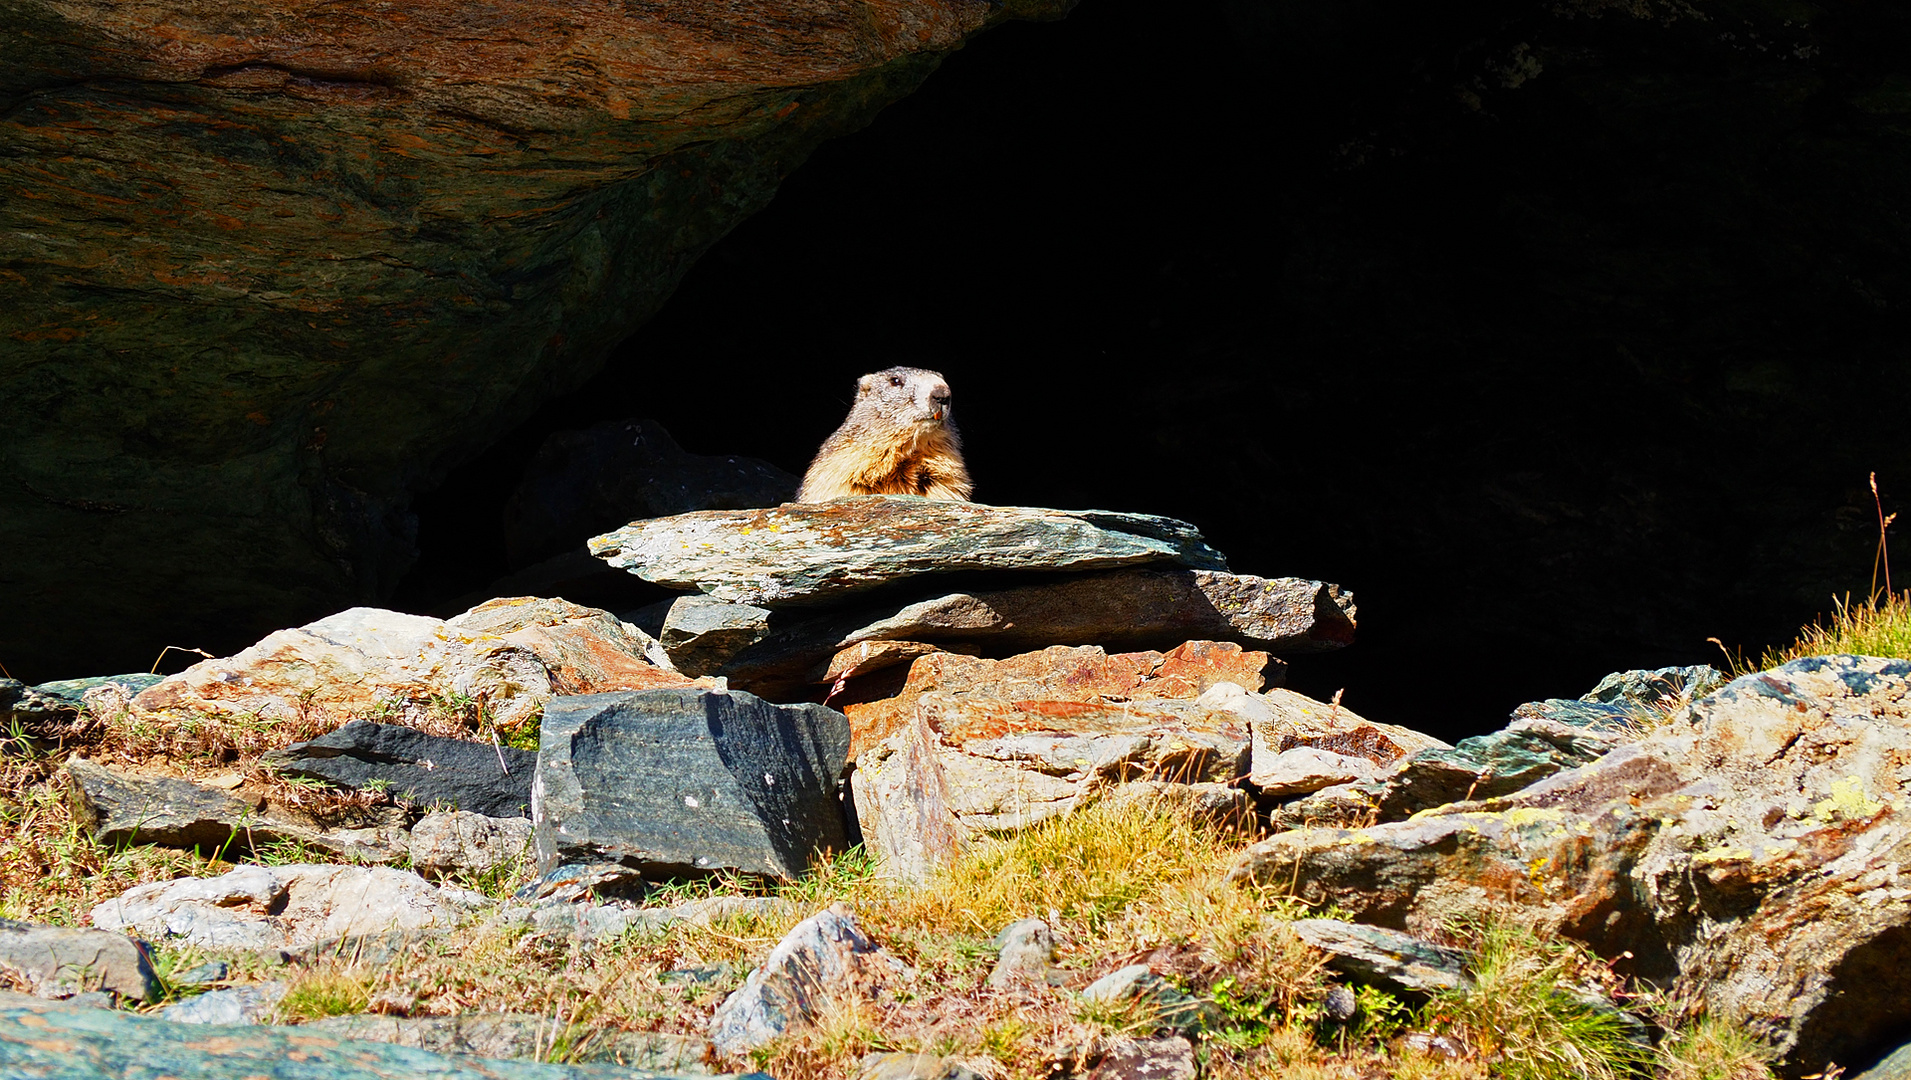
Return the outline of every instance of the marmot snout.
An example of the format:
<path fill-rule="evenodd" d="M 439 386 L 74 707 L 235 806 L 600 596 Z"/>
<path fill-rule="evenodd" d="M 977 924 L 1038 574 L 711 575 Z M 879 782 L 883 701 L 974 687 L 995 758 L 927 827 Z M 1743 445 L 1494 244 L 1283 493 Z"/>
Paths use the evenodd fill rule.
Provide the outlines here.
<path fill-rule="evenodd" d="M 959 435 L 951 419 L 949 386 L 939 373 L 907 367 L 895 367 L 861 377 L 854 403 L 846 420 L 823 444 L 806 473 L 796 501 L 813 502 L 860 494 L 910 494 L 945 500 L 966 501 L 973 488 L 962 455 Z"/>

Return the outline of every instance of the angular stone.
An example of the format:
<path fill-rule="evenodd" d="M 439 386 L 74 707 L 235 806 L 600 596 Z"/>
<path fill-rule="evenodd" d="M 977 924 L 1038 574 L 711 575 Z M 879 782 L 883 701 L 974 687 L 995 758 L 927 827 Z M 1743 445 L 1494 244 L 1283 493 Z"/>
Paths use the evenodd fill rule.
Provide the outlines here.
<path fill-rule="evenodd" d="M 686 674 L 699 675 L 718 671 L 734 656 L 769 635 L 770 611 L 765 608 L 719 600 L 701 595 L 680 597 L 670 605 L 662 626 L 660 640 L 675 667 Z"/>
<path fill-rule="evenodd" d="M 252 1025 L 264 1022 L 288 989 L 288 983 L 275 980 L 255 984 L 212 990 L 161 1008 L 155 1015 L 162 1019 L 178 1023 L 224 1025 Z"/>
<path fill-rule="evenodd" d="M 1250 773 L 1248 781 L 1269 798 L 1286 799 L 1315 792 L 1327 787 L 1376 780 L 1380 774 L 1378 767 L 1368 758 L 1338 754 L 1308 746 L 1300 746 L 1273 755 Z"/>
<path fill-rule="evenodd" d="M 1844 656 L 1808 658 L 1740 679 L 1672 716 L 1664 725 L 1584 766 L 1556 773 L 1509 797 L 1431 809 L 1409 820 L 1357 830 L 1305 829 L 1279 834 L 1245 851 L 1230 873 L 1240 879 L 1293 884 L 1303 900 L 1336 904 L 1360 921 L 1402 929 L 1432 928 L 1491 903 L 1519 905 L 1526 916 L 1581 940 L 1655 982 L 1681 979 L 1715 1015 L 1763 1018 L 1792 1075 L 1879 1052 L 1911 1017 L 1911 834 L 1911 781 L 1902 764 L 1911 758 L 1911 661 Z"/>
<path fill-rule="evenodd" d="M 632 1069 L 612 1064 L 555 1065 L 511 1060 L 489 1060 L 461 1054 L 441 1054 L 380 1042 L 353 1039 L 301 1026 L 204 1027 L 116 1010 L 80 1008 L 19 995 L 0 995 L 0 1073 L 43 1080 L 125 1080 L 130 1077 L 190 1077 L 196 1080 L 304 1080 L 323 1076 L 327 1080 L 542 1080 L 631 1080 Z"/>
<path fill-rule="evenodd" d="M 653 638 L 609 612 L 556 599 L 533 597 L 509 597 L 489 600 L 447 621 L 450 626 L 479 634 L 490 635 L 529 651 L 544 664 L 554 693 L 568 695 L 704 685 L 656 663 L 663 657 L 662 646 Z"/>
<path fill-rule="evenodd" d="M 1621 672 L 1607 675 L 1596 688 L 1575 701 L 1552 699 L 1517 706 L 1511 722 L 1498 732 L 1463 739 L 1456 746 L 1415 754 L 1387 784 L 1378 801 L 1381 821 L 1399 820 L 1424 809 L 1470 799 L 1488 799 L 1511 794 L 1557 772 L 1590 762 L 1639 736 L 1678 707 L 1724 684 L 1724 675 L 1704 666 Z"/>
<path fill-rule="evenodd" d="M 1030 917 L 1012 924 L 996 937 L 993 943 L 998 950 L 998 960 L 986 981 L 988 986 L 1002 988 L 1026 981 L 1044 985 L 1048 980 L 1056 953 L 1056 942 L 1053 933 L 1045 921 Z"/>
<path fill-rule="evenodd" d="M 1183 1036 L 1167 1036 L 1156 1038 L 1121 1038 L 1114 1041 L 1087 1075 L 1087 1080 L 1195 1080 L 1199 1071 L 1193 1044 Z"/>
<path fill-rule="evenodd" d="M 708 1035 L 718 1055 L 737 1059 L 794 1028 L 812 1022 L 830 1002 L 871 997 L 886 982 L 903 973 L 904 967 L 864 934 L 847 907 L 839 905 L 824 910 L 798 924 L 776 946 L 761 966 L 752 970 L 743 985 L 714 1010 Z"/>
<path fill-rule="evenodd" d="M 776 506 L 794 498 L 800 479 L 762 460 L 734 455 L 689 455 L 656 420 L 632 418 L 551 434 L 525 468 L 522 478 L 504 507 L 504 539 L 513 567 L 522 567 L 627 522 L 704 510 Z"/>
<path fill-rule="evenodd" d="M 770 607 L 821 603 L 922 575 L 969 571 L 1082 571 L 1158 562 L 1225 571 L 1225 562 L 1188 523 L 1146 515 L 991 506 L 899 496 L 863 496 L 819 504 L 792 504 L 763 510 L 707 511 L 635 523 L 589 541 L 592 553 L 643 578 L 672 588 L 693 589 L 727 601 Z"/>
<path fill-rule="evenodd" d="M 467 811 L 430 812 L 414 824 L 410 832 L 409 851 L 413 868 L 422 872 L 441 874 L 457 871 L 482 873 L 528 858 L 533 828 L 529 817 L 495 818 Z"/>
<path fill-rule="evenodd" d="M 135 712 L 158 713 L 172 711 L 223 714 L 274 721 L 293 721 L 309 730 L 369 716 L 401 720 L 409 725 L 447 735 L 462 733 L 464 718 L 448 716 L 447 701 L 468 700 L 489 709 L 497 725 L 511 727 L 531 719 L 553 691 L 545 664 L 529 650 L 494 636 L 466 630 L 436 619 L 370 608 L 353 608 L 302 627 L 278 631 L 231 657 L 202 661 L 138 694 L 130 703 Z"/>
<path fill-rule="evenodd" d="M 852 726 L 852 757 L 907 724 L 915 715 L 918 702 L 925 693 L 974 694 L 1011 702 L 1076 702 L 1192 700 L 1220 684 L 1234 684 L 1248 691 L 1260 688 L 1266 653 L 1245 651 L 1234 644 L 1190 641 L 1168 652 L 1110 653 L 1098 646 L 1053 647 L 996 661 L 944 652 L 923 656 L 912 663 L 905 684 L 891 697 L 843 706 Z"/>
<path fill-rule="evenodd" d="M 713 920 L 749 917 L 766 919 L 785 917 L 794 913 L 790 902 L 779 897 L 714 896 L 667 907 L 646 907 L 624 900 L 595 903 L 553 898 L 528 905 L 507 904 L 497 915 L 500 923 L 530 926 L 542 933 L 561 934 L 586 942 L 616 939 L 631 931 L 660 932 L 680 923 L 707 927 Z"/>
<path fill-rule="evenodd" d="M 84 992 L 102 992 L 145 1002 L 158 999 L 163 992 L 143 944 L 120 934 L 94 930 L 34 925 L 0 918 L 0 969 L 44 998 L 67 997 Z"/>
<path fill-rule="evenodd" d="M 1083 1002 L 1108 1003 L 1134 1002 L 1151 1007 L 1149 1020 L 1142 1023 L 1142 1030 L 1193 1031 L 1205 1023 L 1211 1007 L 1179 990 L 1155 973 L 1145 964 L 1134 964 L 1115 970 L 1092 983 L 1080 993 Z"/>
<path fill-rule="evenodd" d="M 510 1013 L 465 1013 L 452 1016 L 402 1017 L 367 1014 L 330 1017 L 301 1024 L 296 1030 L 336 1038 L 374 1041 L 436 1053 L 467 1055 L 489 1059 L 534 1059 L 547 1051 L 555 1030 L 551 1017 Z M 593 1032 L 577 1044 L 571 1058 L 579 1063 L 614 1062 L 624 1069 L 707 1076 L 714 1072 L 703 1062 L 710 1048 L 708 1041 L 700 1037 L 651 1032 Z"/>
<path fill-rule="evenodd" d="M 860 676 L 911 662 L 920 657 L 945 650 L 960 655 L 977 655 L 976 647 L 963 644 L 953 644 L 947 648 L 931 643 L 897 640 L 871 640 L 852 646 L 835 654 L 821 670 L 811 674 L 810 682 L 818 684 L 839 684 Z"/>
<path fill-rule="evenodd" d="M 1162 648 L 1191 638 L 1231 641 L 1282 655 L 1337 649 L 1353 642 L 1356 611 L 1352 596 L 1335 585 L 1295 578 L 1269 579 L 1210 570 L 1148 569 L 1073 575 L 1049 583 L 951 594 L 913 603 L 844 635 L 843 644 L 882 639 L 984 642 L 996 650 L 1026 650 L 1055 645 L 1097 644 L 1112 649 Z"/>
<path fill-rule="evenodd" d="M 398 930 L 449 929 L 471 910 L 487 902 L 475 892 L 433 886 L 416 875 L 391 868 L 304 864 L 268 867 L 245 866 L 213 878 L 186 878 L 138 886 L 92 909 L 91 922 L 101 930 L 134 932 L 154 941 L 169 940 L 210 948 L 287 950 L 352 936 Z"/>
<path fill-rule="evenodd" d="M 1465 988 L 1473 984 L 1466 971 L 1466 955 L 1458 950 L 1438 946 L 1400 931 L 1330 919 L 1299 919 L 1289 924 L 1289 928 L 1306 943 L 1329 954 L 1328 965 L 1361 981 L 1397 993 L 1402 991 L 1426 995 Z"/>
<path fill-rule="evenodd" d="M 659 876 L 727 869 L 788 879 L 802 874 L 815 854 L 847 847 L 838 784 L 846 764 L 849 728 L 841 714 L 818 705 L 777 706 L 743 692 L 657 690 L 554 699 L 543 719 L 533 818 L 540 867 L 573 861 L 615 861 Z"/>
<path fill-rule="evenodd" d="M 64 766 L 74 816 L 103 847 L 139 843 L 231 854 L 257 851 L 276 842 L 293 841 L 367 862 L 395 862 L 408 855 L 408 837 L 403 829 L 390 826 L 363 828 L 324 829 L 309 821 L 295 819 L 218 789 L 177 778 L 136 776 L 115 771 L 74 756 Z"/>
<path fill-rule="evenodd" d="M 138 694 L 162 681 L 164 677 L 157 674 L 140 673 L 90 680 L 72 680 L 74 684 L 83 683 L 91 684 L 78 688 L 80 698 L 87 711 L 95 717 L 111 720 L 127 712 L 131 701 Z"/>
<path fill-rule="evenodd" d="M 1279 687 L 1260 694 L 1250 694 L 1229 683 L 1220 683 L 1203 695 L 1204 704 L 1236 713 L 1251 722 L 1253 746 L 1248 782 L 1274 798 L 1289 798 L 1345 783 L 1372 780 L 1388 772 L 1415 752 L 1447 746 L 1441 741 L 1400 726 L 1373 723 L 1336 703 L 1322 703 Z"/>
<path fill-rule="evenodd" d="M 433 736 L 404 725 L 353 721 L 328 734 L 267 753 L 262 759 L 292 776 L 320 779 L 347 788 L 379 787 L 393 796 L 419 805 L 471 812 L 499 818 L 528 816 L 538 755 L 493 743 Z"/>

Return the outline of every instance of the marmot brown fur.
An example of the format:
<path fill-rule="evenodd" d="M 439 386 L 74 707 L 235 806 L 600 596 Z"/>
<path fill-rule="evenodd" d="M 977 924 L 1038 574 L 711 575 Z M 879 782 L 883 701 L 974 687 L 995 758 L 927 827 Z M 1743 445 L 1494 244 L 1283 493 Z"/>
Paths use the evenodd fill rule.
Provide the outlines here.
<path fill-rule="evenodd" d="M 807 471 L 796 500 L 807 503 L 863 494 L 912 494 L 940 500 L 967 501 L 973 487 L 962 456 L 959 435 L 950 418 L 950 388 L 938 372 L 899 366 L 861 377 L 855 401 L 844 423 L 824 442 Z"/>

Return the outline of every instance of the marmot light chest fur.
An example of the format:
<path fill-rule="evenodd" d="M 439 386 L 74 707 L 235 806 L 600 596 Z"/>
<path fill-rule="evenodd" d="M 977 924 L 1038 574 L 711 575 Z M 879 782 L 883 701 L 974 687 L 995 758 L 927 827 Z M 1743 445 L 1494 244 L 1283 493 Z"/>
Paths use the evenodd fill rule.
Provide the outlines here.
<path fill-rule="evenodd" d="M 951 419 L 949 386 L 939 373 L 907 367 L 895 367 L 861 377 L 848 418 L 822 445 L 806 473 L 796 500 L 805 503 L 863 494 L 909 494 L 950 501 L 967 501 L 973 487 L 962 456 L 959 435 Z"/>

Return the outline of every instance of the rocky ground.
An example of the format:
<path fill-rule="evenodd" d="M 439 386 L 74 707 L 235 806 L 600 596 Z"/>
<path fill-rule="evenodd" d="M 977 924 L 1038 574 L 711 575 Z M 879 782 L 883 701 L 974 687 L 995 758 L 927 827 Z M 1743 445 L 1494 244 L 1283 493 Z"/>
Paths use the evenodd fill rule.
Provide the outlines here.
<path fill-rule="evenodd" d="M 1811 657 L 1733 679 L 1703 666 L 1616 673 L 1578 697 L 1522 705 L 1502 730 L 1452 744 L 1281 688 L 1286 662 L 1354 640 L 1354 599 L 1330 583 L 1240 575 L 1187 524 L 1158 517 L 869 498 L 813 506 L 697 511 L 639 521 L 590 543 L 607 563 L 682 593 L 622 614 L 543 597 L 492 598 L 448 620 L 354 608 L 168 675 L 0 685 L 8 732 L 0 971 L 17 993 L 0 1001 L 0 1063 L 29 1076 L 191 1075 L 592 1077 L 764 1070 L 777 1077 L 1746 1076 L 1854 1073 L 1890 1055 L 1911 1021 L 1904 802 L 1911 779 L 1911 662 L 1852 656 Z"/>

